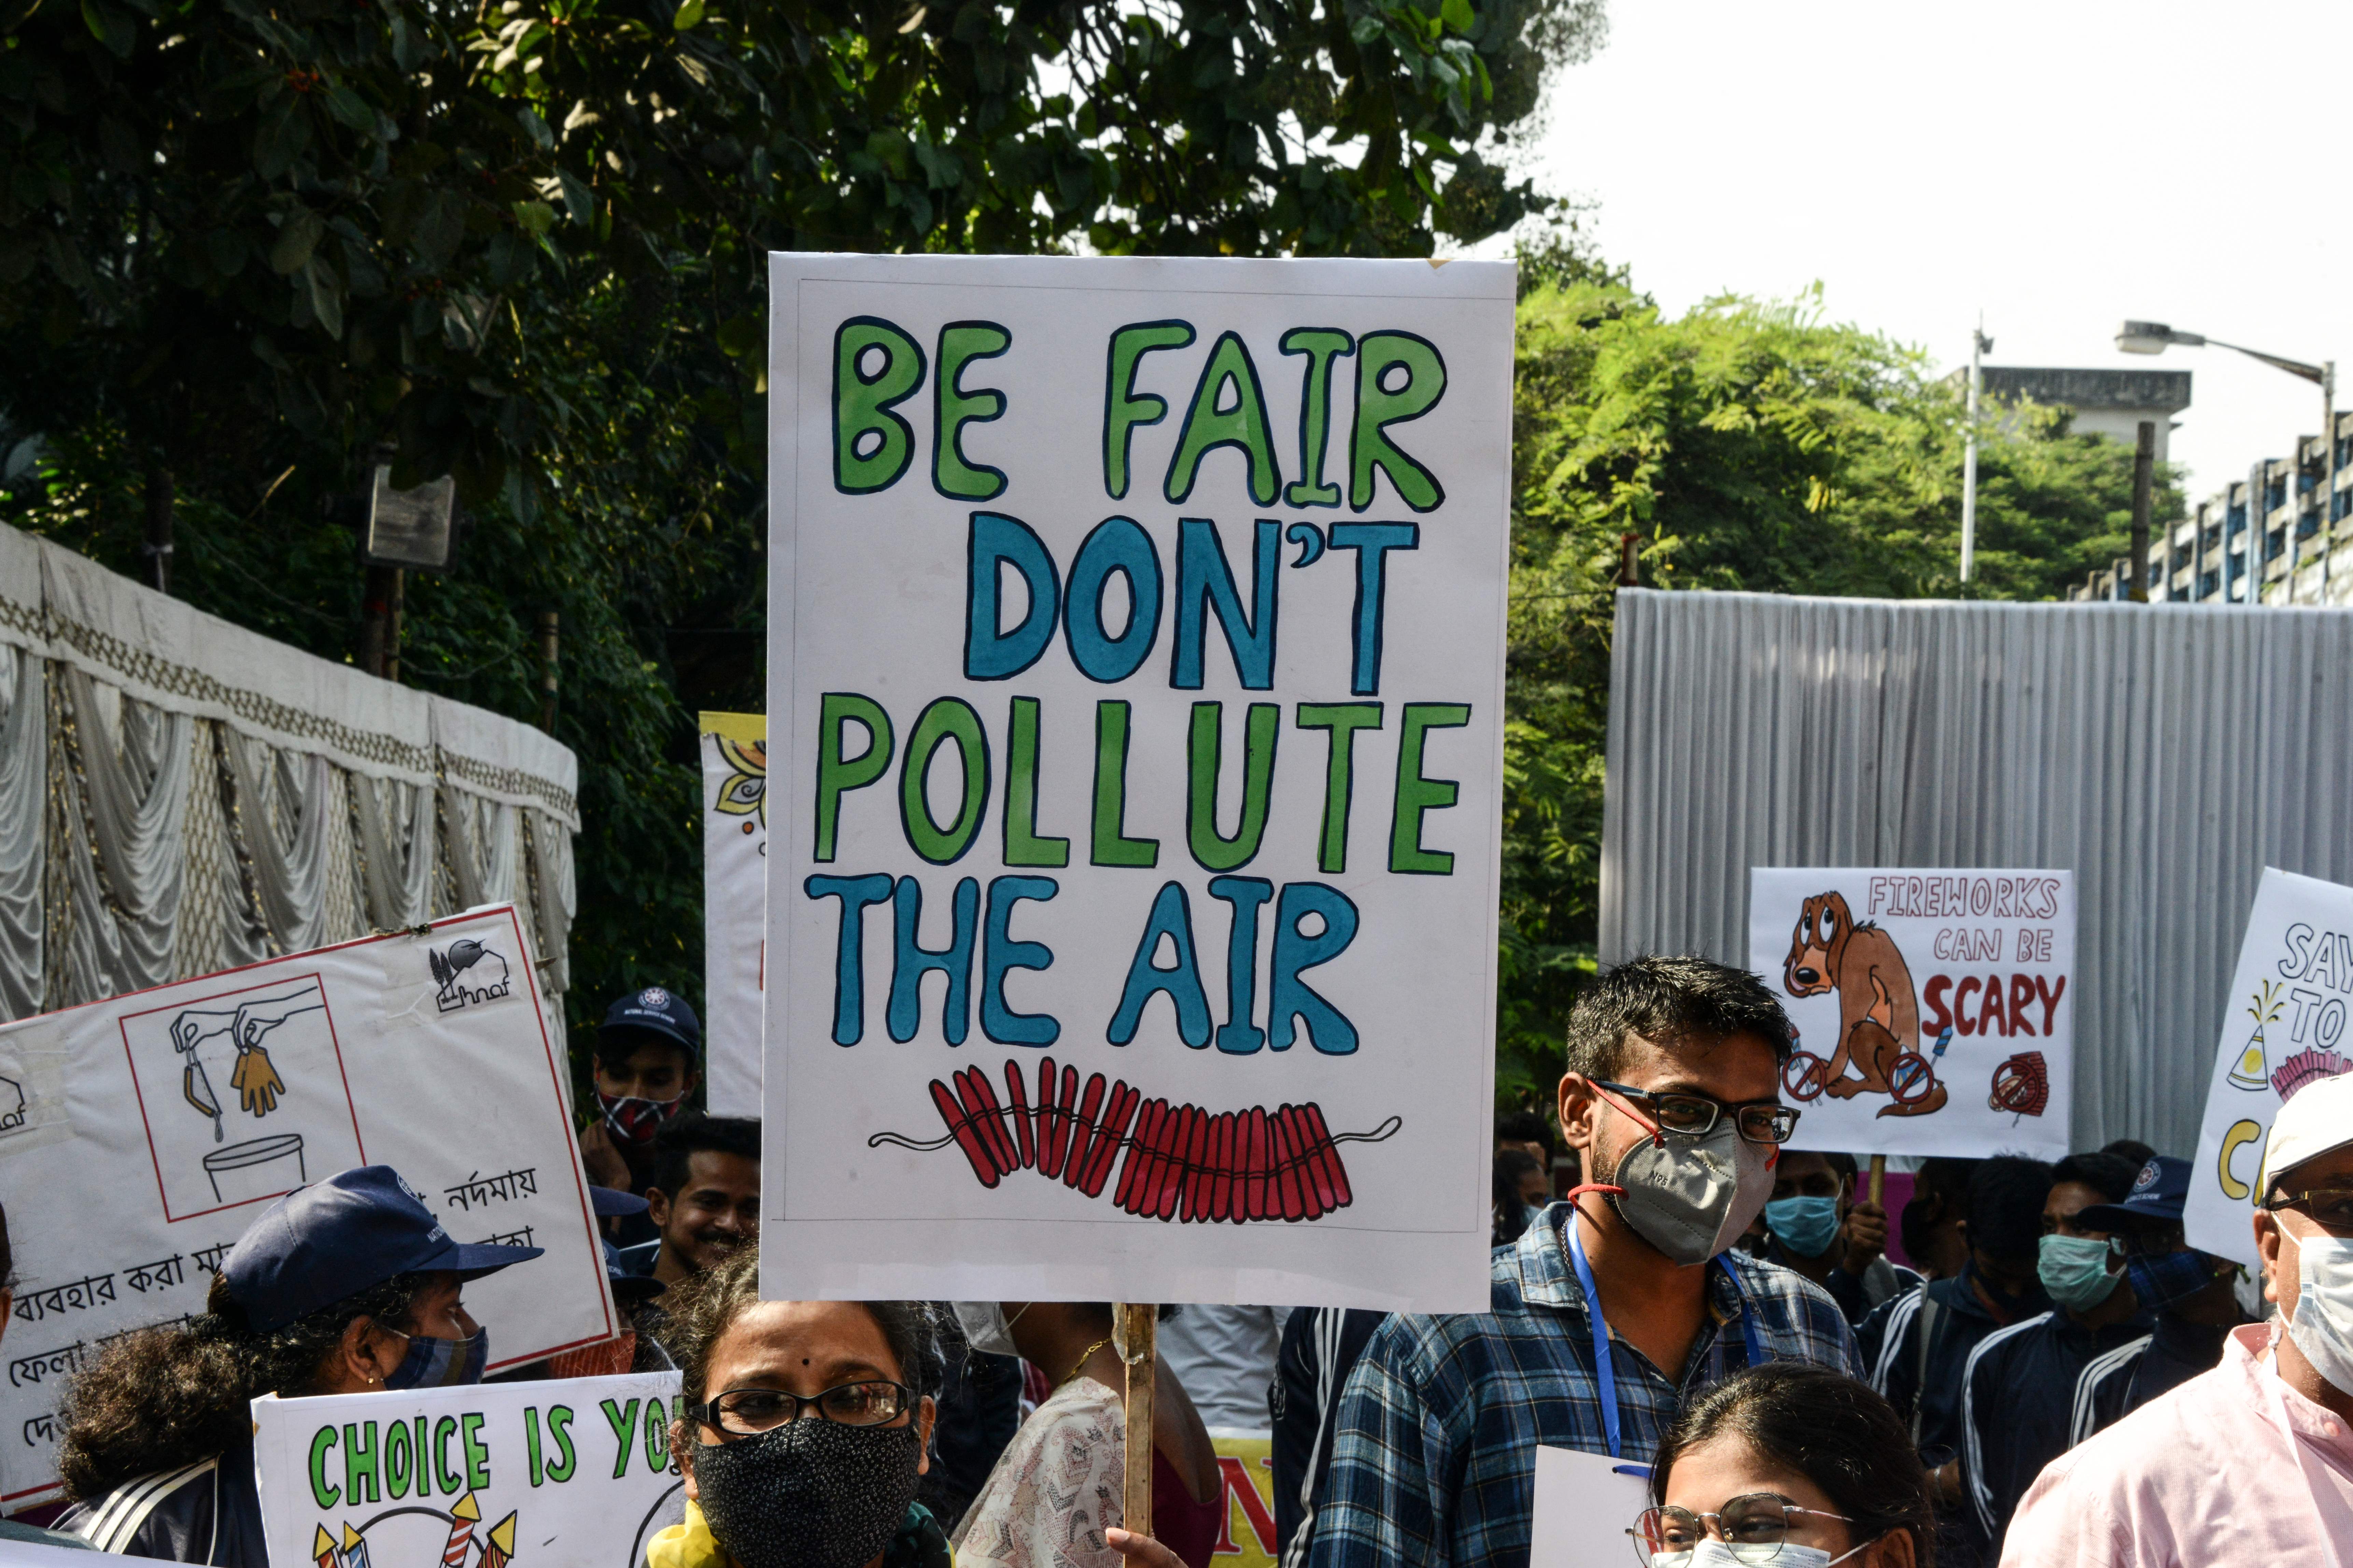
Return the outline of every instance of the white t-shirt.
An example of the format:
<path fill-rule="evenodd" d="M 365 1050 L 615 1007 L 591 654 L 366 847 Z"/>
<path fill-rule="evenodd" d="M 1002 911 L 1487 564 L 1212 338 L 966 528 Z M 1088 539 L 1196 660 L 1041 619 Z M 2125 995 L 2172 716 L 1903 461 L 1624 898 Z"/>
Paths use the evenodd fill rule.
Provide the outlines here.
<path fill-rule="evenodd" d="M 1264 1432 L 1271 1428 L 1267 1398 L 1275 1375 L 1281 1332 L 1292 1309 L 1285 1307 L 1206 1305 L 1187 1305 L 1157 1330 L 1157 1349 L 1208 1427 Z"/>

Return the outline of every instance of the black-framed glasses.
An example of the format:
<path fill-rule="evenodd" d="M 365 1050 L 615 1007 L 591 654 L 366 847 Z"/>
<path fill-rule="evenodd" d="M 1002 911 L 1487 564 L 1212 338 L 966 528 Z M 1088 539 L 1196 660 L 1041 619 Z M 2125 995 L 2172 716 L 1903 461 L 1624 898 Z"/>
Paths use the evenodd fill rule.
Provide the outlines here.
<path fill-rule="evenodd" d="M 1712 1131 L 1722 1112 L 1731 1110 L 1740 1137 L 1752 1143 L 1773 1145 L 1786 1142 L 1792 1134 L 1799 1115 L 1798 1109 L 1773 1102 L 1757 1102 L 1733 1107 L 1704 1096 L 1675 1092 L 1659 1093 L 1604 1080 L 1592 1080 L 1600 1088 L 1648 1103 L 1661 1131 L 1698 1138 Z"/>
<path fill-rule="evenodd" d="M 851 1426 L 882 1426 L 895 1420 L 912 1407 L 915 1396 L 907 1386 L 890 1381 L 874 1380 L 845 1384 L 809 1397 L 768 1388 L 744 1387 L 727 1390 L 691 1412 L 698 1421 L 721 1432 L 740 1436 L 756 1436 L 801 1418 L 804 1410 L 814 1409 L 821 1418 Z"/>
<path fill-rule="evenodd" d="M 1786 1540 L 1794 1516 L 1800 1515 L 1852 1522 L 1850 1517 L 1803 1508 L 1777 1493 L 1752 1493 L 1731 1499 L 1715 1510 L 1692 1510 L 1671 1505 L 1645 1510 L 1628 1531 L 1639 1560 L 1651 1568 L 1670 1568 L 1680 1558 L 1691 1555 L 1714 1527 L 1715 1533 L 1730 1547 L 1760 1549 L 1741 1554 L 1744 1563 L 1770 1563 Z"/>
<path fill-rule="evenodd" d="M 2298 1208 L 2325 1229 L 2341 1237 L 2353 1236 L 2353 1188 L 2321 1188 L 2283 1194 L 2264 1205 L 2272 1209 Z"/>

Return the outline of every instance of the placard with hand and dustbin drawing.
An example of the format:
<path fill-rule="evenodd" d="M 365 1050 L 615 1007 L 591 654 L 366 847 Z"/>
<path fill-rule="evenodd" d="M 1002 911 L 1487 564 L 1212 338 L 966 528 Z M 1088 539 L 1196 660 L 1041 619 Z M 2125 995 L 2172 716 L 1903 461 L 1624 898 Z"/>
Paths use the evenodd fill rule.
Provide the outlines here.
<path fill-rule="evenodd" d="M 15 1219 L 16 1299 L 0 1356 L 0 1509 L 22 1509 L 53 1491 L 60 1385 L 124 1331 L 200 1314 L 223 1257 L 273 1197 L 355 1164 L 389 1163 L 423 1195 L 457 1239 L 540 1246 L 544 1257 L 468 1286 L 468 1306 L 494 1331 L 492 1370 L 611 1338 L 617 1326 L 560 1078 L 565 1068 L 545 1026 L 521 927 L 510 907 L 497 906 L 437 922 L 429 931 L 371 938 L 0 1026 L 0 1076 L 27 1095 L 22 1116 L 0 1125 L 0 1198 Z M 45 1207 L 39 1194 L 71 1190 L 106 1194 L 72 1226 L 29 1224 Z"/>

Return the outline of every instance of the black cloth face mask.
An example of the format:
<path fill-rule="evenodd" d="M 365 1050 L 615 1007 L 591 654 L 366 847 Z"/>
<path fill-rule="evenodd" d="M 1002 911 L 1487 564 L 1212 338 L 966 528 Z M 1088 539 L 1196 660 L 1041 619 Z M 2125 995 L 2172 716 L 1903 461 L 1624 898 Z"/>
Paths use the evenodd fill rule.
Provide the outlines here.
<path fill-rule="evenodd" d="M 898 1532 L 916 1491 L 923 1439 L 914 1419 L 902 1426 L 858 1426 L 810 1416 L 791 1421 L 763 1434 L 693 1448 L 692 1460 L 702 1512 L 714 1540 L 741 1568 L 859 1568 L 884 1551 Z"/>

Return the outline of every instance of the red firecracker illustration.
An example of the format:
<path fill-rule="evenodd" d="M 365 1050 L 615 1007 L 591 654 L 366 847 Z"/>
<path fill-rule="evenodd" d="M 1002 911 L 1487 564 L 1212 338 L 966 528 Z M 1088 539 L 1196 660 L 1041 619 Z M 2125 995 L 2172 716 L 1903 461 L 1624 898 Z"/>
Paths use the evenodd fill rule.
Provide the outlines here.
<path fill-rule="evenodd" d="M 1371 1133 L 1332 1133 L 1315 1102 L 1213 1113 L 1192 1105 L 1175 1106 L 1094 1072 L 1081 1089 L 1078 1072 L 1048 1058 L 1039 1061 L 1034 1107 L 1020 1063 L 1005 1064 L 1006 1098 L 1000 1101 L 987 1074 L 975 1067 L 929 1083 L 930 1096 L 948 1131 L 929 1142 L 883 1131 L 867 1140 L 925 1152 L 955 1143 L 985 1188 L 1020 1170 L 1032 1170 L 1095 1198 L 1103 1194 L 1115 1162 L 1125 1152 L 1112 1199 L 1124 1213 L 1167 1222 L 1310 1221 L 1351 1204 L 1354 1192 L 1337 1144 L 1382 1142 L 1398 1131 L 1402 1118 L 1391 1116 Z"/>
<path fill-rule="evenodd" d="M 2048 1107 L 2050 1089 L 2044 1056 L 2039 1050 L 2015 1054 L 2003 1061 L 1993 1072 L 1988 1107 L 2014 1113 L 2014 1119 L 2027 1115 L 2041 1117 Z"/>

